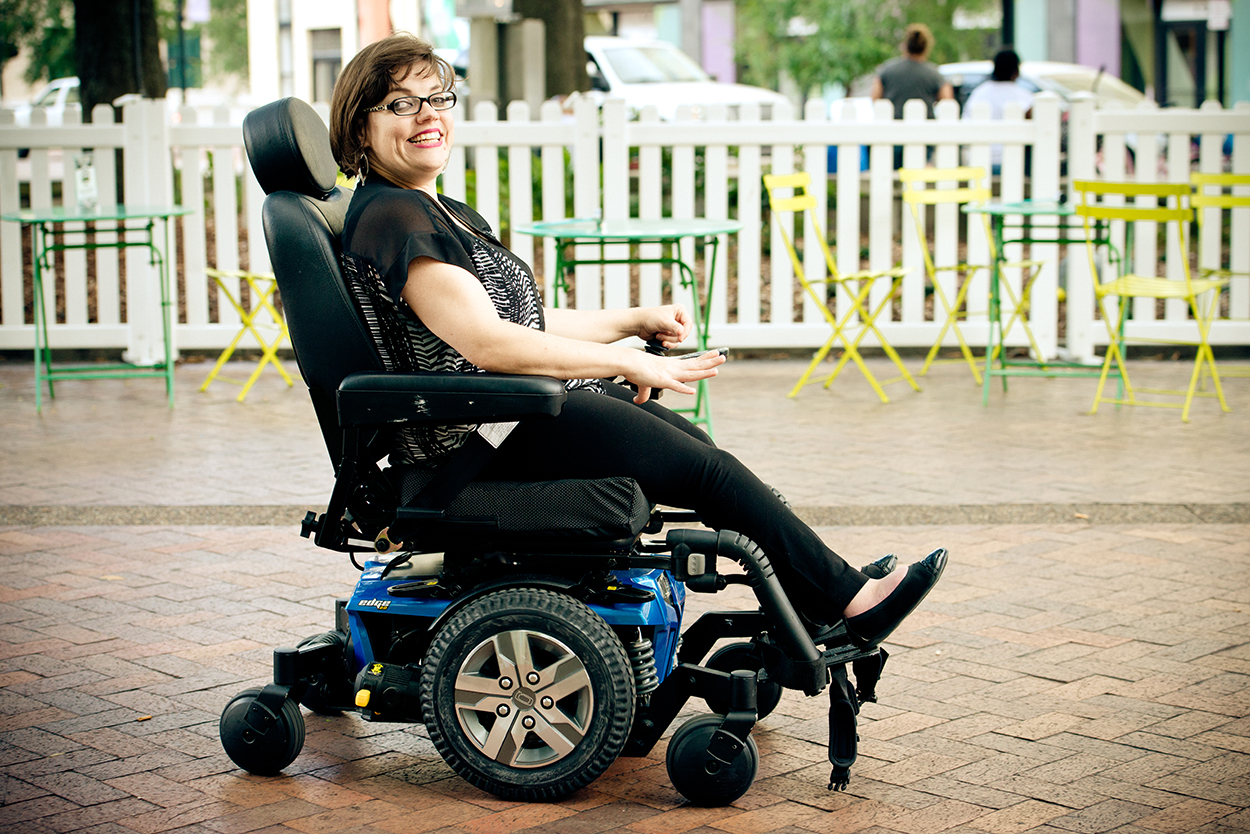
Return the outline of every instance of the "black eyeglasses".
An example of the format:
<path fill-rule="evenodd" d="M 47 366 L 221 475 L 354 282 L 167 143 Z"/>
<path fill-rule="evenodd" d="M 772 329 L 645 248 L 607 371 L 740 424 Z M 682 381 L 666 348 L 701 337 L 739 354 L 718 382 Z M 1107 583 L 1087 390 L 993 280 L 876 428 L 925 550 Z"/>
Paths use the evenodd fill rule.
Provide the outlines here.
<path fill-rule="evenodd" d="M 378 112 L 388 110 L 398 116 L 405 116 L 419 113 L 423 104 L 428 103 L 431 108 L 436 111 L 443 111 L 452 108 L 458 99 L 453 91 L 442 91 L 434 93 L 429 96 L 409 96 L 397 98 L 386 104 L 364 109 L 362 113 Z"/>

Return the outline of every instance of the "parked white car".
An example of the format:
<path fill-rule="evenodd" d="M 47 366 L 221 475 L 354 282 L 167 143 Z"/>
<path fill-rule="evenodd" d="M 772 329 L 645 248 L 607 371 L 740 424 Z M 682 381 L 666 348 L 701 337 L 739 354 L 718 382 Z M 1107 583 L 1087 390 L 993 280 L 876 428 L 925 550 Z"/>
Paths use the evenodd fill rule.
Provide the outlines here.
<path fill-rule="evenodd" d="M 691 58 L 671 43 L 662 41 L 603 36 L 587 36 L 584 40 L 593 90 L 604 97 L 624 99 L 631 115 L 638 115 L 646 105 L 655 105 L 662 120 L 674 120 L 679 105 L 690 104 L 699 116 L 699 110 L 707 105 L 726 104 L 732 112 L 747 102 L 760 104 L 762 118 L 771 118 L 773 107 L 788 100 L 777 92 L 753 86 L 715 81 Z"/>
<path fill-rule="evenodd" d="M 54 80 L 45 85 L 30 103 L 19 103 L 13 107 L 15 121 L 18 126 L 30 126 L 32 109 L 38 107 L 46 112 L 48 125 L 59 126 L 63 123 L 63 116 L 67 105 L 79 103 L 79 79 L 75 77 L 68 77 Z"/>

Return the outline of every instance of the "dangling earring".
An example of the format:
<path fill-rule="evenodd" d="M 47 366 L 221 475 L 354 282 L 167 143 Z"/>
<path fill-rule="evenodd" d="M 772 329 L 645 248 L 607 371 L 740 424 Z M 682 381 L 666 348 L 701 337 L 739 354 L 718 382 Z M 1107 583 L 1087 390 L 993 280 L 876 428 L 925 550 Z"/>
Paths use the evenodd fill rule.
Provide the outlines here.
<path fill-rule="evenodd" d="M 367 154 L 361 153 L 358 166 L 358 179 L 363 184 L 366 180 L 369 173 L 369 166 Z"/>

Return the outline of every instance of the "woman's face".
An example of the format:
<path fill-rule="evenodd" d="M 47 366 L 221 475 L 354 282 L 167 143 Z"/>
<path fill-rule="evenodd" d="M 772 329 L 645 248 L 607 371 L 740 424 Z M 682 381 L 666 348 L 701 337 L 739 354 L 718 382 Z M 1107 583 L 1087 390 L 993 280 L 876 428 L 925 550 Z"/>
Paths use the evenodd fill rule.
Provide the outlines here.
<path fill-rule="evenodd" d="M 451 110 L 436 111 L 427 103 L 423 103 L 417 113 L 400 117 L 387 110 L 368 113 L 365 136 L 365 146 L 370 167 L 397 184 L 409 188 L 422 188 L 434 193 L 436 179 L 446 166 L 454 134 L 454 118 Z M 427 66 L 413 66 L 395 77 L 392 88 L 379 104 L 384 105 L 404 96 L 427 96 L 443 90 L 441 79 Z"/>

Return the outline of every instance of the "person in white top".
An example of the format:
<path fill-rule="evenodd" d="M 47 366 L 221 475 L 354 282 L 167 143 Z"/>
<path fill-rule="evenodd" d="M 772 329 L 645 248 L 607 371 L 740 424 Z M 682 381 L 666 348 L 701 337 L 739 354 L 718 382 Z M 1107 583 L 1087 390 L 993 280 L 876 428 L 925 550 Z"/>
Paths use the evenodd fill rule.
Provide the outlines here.
<path fill-rule="evenodd" d="M 1031 117 L 1033 94 L 1018 83 L 1020 59 L 1012 49 L 1002 49 L 995 55 L 992 77 L 974 88 L 964 106 L 962 117 L 966 119 L 973 118 L 973 106 L 981 101 L 990 104 L 991 119 L 1002 120 L 1006 104 L 1018 101 L 1025 111 L 1025 118 Z M 1002 159 L 1002 144 L 996 144 L 991 147 L 991 159 L 994 173 L 998 174 Z"/>

